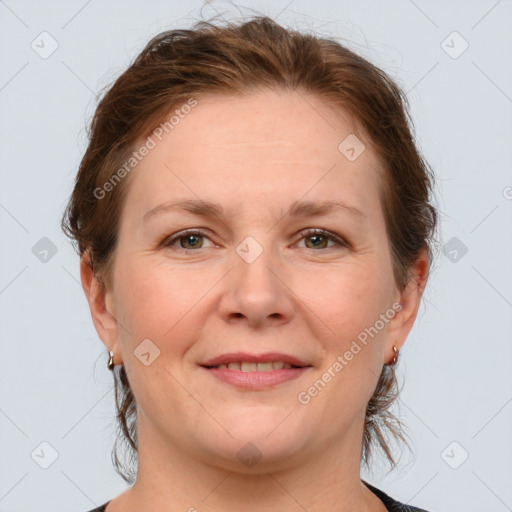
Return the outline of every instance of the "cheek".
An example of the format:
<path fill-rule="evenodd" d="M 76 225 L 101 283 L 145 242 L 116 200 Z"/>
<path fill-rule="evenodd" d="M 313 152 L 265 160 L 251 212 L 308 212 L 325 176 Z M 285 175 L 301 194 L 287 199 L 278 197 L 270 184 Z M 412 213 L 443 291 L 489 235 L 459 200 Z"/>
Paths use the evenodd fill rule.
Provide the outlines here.
<path fill-rule="evenodd" d="M 190 273 L 180 269 L 173 271 L 168 267 L 144 261 L 143 258 L 119 259 L 116 288 L 118 320 L 124 328 L 119 329 L 122 342 L 123 362 L 139 406 L 154 417 L 176 416 L 183 414 L 182 407 L 188 396 L 173 377 L 179 374 L 184 356 L 200 335 L 201 323 L 197 321 L 198 303 L 203 295 L 212 285 L 198 275 L 194 278 Z M 149 364 L 144 364 L 143 355 L 149 352 Z M 169 400 L 169 397 L 181 397 L 182 400 Z"/>
<path fill-rule="evenodd" d="M 117 303 L 116 308 L 120 320 L 129 332 L 130 343 L 137 343 L 139 339 L 149 338 L 157 342 L 178 323 L 193 306 L 192 299 L 189 292 L 190 288 L 182 278 L 181 273 L 167 271 L 155 265 L 148 265 L 137 259 L 130 261 L 119 259 L 119 265 L 118 280 L 116 284 Z"/>
<path fill-rule="evenodd" d="M 387 323 L 380 319 L 389 311 L 391 307 L 387 273 L 376 258 L 372 263 L 368 261 L 363 265 L 355 264 L 343 271 L 331 273 L 323 290 L 317 289 L 316 299 L 310 298 L 312 304 L 316 302 L 315 312 L 322 321 L 318 321 L 317 339 L 321 341 L 325 355 L 321 371 L 332 393 L 326 392 L 322 398 L 336 404 L 335 410 L 342 408 L 356 408 L 358 403 L 363 403 L 371 396 L 382 368 L 385 346 L 383 342 L 386 334 Z"/>
<path fill-rule="evenodd" d="M 346 340 L 347 336 L 356 334 L 361 330 L 371 325 L 390 307 L 388 303 L 389 293 L 387 286 L 387 279 L 377 262 L 356 263 L 346 264 L 342 269 L 330 271 L 323 281 L 323 285 L 315 286 L 315 295 L 310 290 L 308 300 L 316 310 L 320 319 L 325 319 L 327 324 L 333 326 L 333 330 L 340 339 Z"/>
<path fill-rule="evenodd" d="M 314 310 L 323 321 L 318 323 L 317 339 L 322 345 L 324 356 L 317 378 L 311 381 L 311 390 L 315 397 L 312 401 L 320 414 L 326 414 L 326 420 L 339 428 L 340 421 L 346 423 L 347 429 L 355 414 L 364 414 L 364 409 L 374 390 L 383 365 L 385 325 L 380 319 L 392 306 L 386 302 L 387 295 L 375 273 L 354 272 L 350 274 L 340 275 L 331 279 L 326 294 L 331 300 L 317 303 L 322 306 Z M 330 330 L 324 329 L 326 324 Z"/>
<path fill-rule="evenodd" d="M 133 350 L 142 340 L 150 338 L 161 351 L 172 355 L 172 361 L 180 361 L 183 355 L 201 335 L 201 329 L 208 317 L 208 291 L 213 290 L 225 271 L 211 269 L 201 270 L 190 267 L 171 265 L 163 259 L 158 259 L 151 256 L 142 255 L 131 259 L 127 258 L 119 260 L 118 282 L 116 288 L 119 305 L 119 314 L 118 318 L 126 329 L 124 343 Z"/>

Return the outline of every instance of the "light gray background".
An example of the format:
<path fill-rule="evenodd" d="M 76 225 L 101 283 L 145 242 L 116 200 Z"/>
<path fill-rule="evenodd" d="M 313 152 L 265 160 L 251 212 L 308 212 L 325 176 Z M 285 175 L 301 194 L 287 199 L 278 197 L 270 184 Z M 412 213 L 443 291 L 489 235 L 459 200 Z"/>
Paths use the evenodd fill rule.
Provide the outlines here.
<path fill-rule="evenodd" d="M 355 49 L 394 76 L 408 93 L 419 144 L 438 176 L 437 203 L 441 211 L 440 244 L 460 244 L 438 255 L 419 318 L 401 354 L 399 376 L 404 385 L 398 410 L 414 441 L 414 458 L 406 453 L 399 468 L 387 475 L 383 463 L 364 477 L 397 499 L 440 512 L 500 512 L 512 509 L 512 345 L 510 341 L 512 302 L 512 187 L 512 23 L 512 0 L 451 1 L 251 1 L 243 4 L 286 25 L 344 38 Z M 0 512 L 86 511 L 120 494 L 127 486 L 111 467 L 110 454 L 114 439 L 114 410 L 112 378 L 106 367 L 107 354 L 95 331 L 79 281 L 78 258 L 58 226 L 86 141 L 84 127 L 95 108 L 95 94 L 119 75 L 153 35 L 167 28 L 188 28 L 200 15 L 201 2 L 168 1 L 87 1 L 47 2 L 0 0 L 0 33 L 2 53 L 0 68 L 0 167 L 2 175 L 0 194 L 1 251 L 0 292 L 2 346 L 0 411 L 1 453 Z M 30 45 L 45 30 L 58 42 L 58 49 L 45 60 Z M 44 263 L 31 250 L 42 237 L 50 238 L 58 252 Z M 237 12 L 227 1 L 204 5 L 203 17 Z M 58 458 L 47 470 L 40 467 L 51 450 L 40 443 L 47 442 L 58 452 Z M 463 457 L 467 450 L 469 458 L 455 470 Z M 470 47 L 458 56 L 466 40 Z"/>

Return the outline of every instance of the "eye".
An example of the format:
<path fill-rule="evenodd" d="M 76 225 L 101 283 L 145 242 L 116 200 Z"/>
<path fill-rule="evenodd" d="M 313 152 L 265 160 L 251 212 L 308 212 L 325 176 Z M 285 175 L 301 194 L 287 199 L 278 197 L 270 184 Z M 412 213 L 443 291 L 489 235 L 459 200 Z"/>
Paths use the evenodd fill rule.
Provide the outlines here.
<path fill-rule="evenodd" d="M 311 249 L 327 249 L 337 245 L 343 247 L 349 247 L 349 244 L 342 238 L 335 234 L 325 230 L 317 228 L 311 228 L 301 232 L 300 235 L 306 241 L 306 248 Z M 205 233 L 199 230 L 192 229 L 183 231 L 169 237 L 162 242 L 162 247 L 174 247 L 178 241 L 180 246 L 175 248 L 185 250 L 193 250 L 205 248 L 203 242 L 204 239 L 209 239 Z M 307 244 L 308 239 L 313 243 L 310 247 Z M 333 242 L 331 246 L 325 245 L 329 242 Z"/>
<path fill-rule="evenodd" d="M 333 247 L 325 245 L 330 241 L 334 243 L 332 244 L 344 247 L 349 247 L 349 244 L 339 236 L 335 234 L 325 230 L 316 228 L 311 228 L 301 232 L 300 234 L 306 241 L 306 248 L 317 249 L 324 249 Z M 307 242 L 308 240 L 312 241 L 312 246 L 307 246 Z"/>
<path fill-rule="evenodd" d="M 180 242 L 178 249 L 191 250 L 204 248 L 203 246 L 202 239 L 209 238 L 202 231 L 196 230 L 187 230 L 176 234 L 164 240 L 162 244 L 163 247 L 167 247 L 174 246 L 176 242 Z"/>

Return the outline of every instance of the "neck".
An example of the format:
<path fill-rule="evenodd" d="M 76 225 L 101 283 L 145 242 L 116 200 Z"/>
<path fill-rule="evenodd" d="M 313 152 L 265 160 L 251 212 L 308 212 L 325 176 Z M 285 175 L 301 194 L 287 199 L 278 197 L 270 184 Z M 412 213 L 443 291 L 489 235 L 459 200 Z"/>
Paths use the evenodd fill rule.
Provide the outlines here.
<path fill-rule="evenodd" d="M 331 510 L 338 512 L 379 512 L 387 510 L 382 503 L 360 480 L 360 455 L 361 443 L 353 442 L 361 437 L 361 427 L 338 441 L 338 445 L 329 444 L 324 451 L 306 460 L 292 456 L 279 466 L 275 463 L 266 469 L 262 460 L 249 471 L 241 473 L 238 468 L 214 464 L 190 456 L 189 447 L 179 443 L 170 443 L 168 437 L 164 440 L 155 428 L 140 414 L 138 420 L 139 457 L 137 481 L 131 488 L 109 505 L 106 512 L 134 512 L 142 509 L 169 512 L 178 510 L 192 512 L 213 512 L 233 510 L 243 510 L 249 512 L 268 510 L 275 512 L 313 512 Z"/>

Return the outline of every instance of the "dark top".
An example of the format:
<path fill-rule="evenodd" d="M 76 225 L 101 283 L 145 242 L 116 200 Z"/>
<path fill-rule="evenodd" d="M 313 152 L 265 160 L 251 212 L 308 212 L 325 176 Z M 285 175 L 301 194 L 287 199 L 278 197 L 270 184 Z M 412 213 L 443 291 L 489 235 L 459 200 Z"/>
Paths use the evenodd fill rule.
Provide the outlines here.
<path fill-rule="evenodd" d="M 426 510 L 404 504 L 397 501 L 392 498 L 386 494 L 382 491 L 374 487 L 368 483 L 363 480 L 363 482 L 384 504 L 389 512 L 428 512 Z M 105 512 L 106 507 L 110 501 L 109 501 L 99 507 L 87 512 Z"/>

